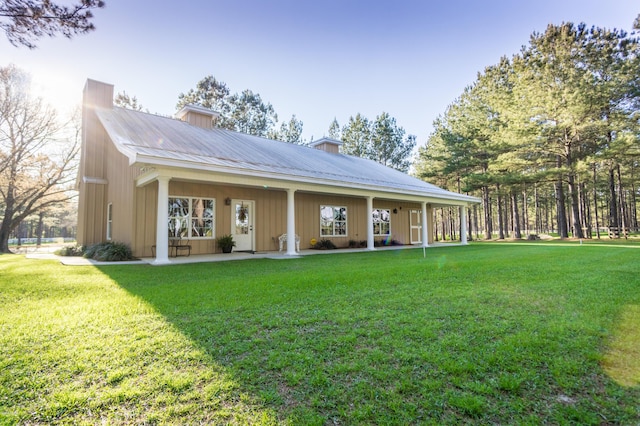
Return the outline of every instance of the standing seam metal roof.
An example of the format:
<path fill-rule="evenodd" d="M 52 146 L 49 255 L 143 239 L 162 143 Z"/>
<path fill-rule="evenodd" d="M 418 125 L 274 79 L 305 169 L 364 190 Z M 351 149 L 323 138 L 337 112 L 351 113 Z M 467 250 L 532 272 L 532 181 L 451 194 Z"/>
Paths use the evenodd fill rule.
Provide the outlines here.
<path fill-rule="evenodd" d="M 337 186 L 356 188 L 363 186 L 376 187 L 383 191 L 387 190 L 419 192 L 425 195 L 474 202 L 475 198 L 451 192 L 370 160 L 342 154 L 335 154 L 304 146 L 287 143 L 218 128 L 204 129 L 179 120 L 117 107 L 110 109 L 96 109 L 97 116 L 118 150 L 135 162 L 138 155 L 148 157 L 179 162 L 188 170 L 194 163 L 206 166 L 221 166 L 254 172 L 258 171 L 274 173 L 292 181 L 307 178 L 334 181 Z M 145 163 L 154 163 L 146 159 Z"/>

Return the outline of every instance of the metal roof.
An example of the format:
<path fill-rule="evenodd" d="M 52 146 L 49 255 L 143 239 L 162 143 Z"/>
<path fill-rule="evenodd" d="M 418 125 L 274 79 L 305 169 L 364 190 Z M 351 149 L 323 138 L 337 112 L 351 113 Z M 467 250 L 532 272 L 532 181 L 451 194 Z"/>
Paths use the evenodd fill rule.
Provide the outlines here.
<path fill-rule="evenodd" d="M 131 163 L 166 164 L 167 160 L 187 169 L 226 167 L 241 173 L 266 172 L 278 175 L 282 179 L 296 181 L 313 179 L 344 187 L 375 189 L 383 191 L 403 192 L 460 201 L 477 202 L 476 198 L 448 191 L 396 170 L 367 159 L 341 154 L 330 153 L 309 147 L 277 141 L 219 128 L 205 129 L 175 119 L 117 107 L 110 109 L 96 109 L 97 116 L 118 150 L 129 158 Z"/>

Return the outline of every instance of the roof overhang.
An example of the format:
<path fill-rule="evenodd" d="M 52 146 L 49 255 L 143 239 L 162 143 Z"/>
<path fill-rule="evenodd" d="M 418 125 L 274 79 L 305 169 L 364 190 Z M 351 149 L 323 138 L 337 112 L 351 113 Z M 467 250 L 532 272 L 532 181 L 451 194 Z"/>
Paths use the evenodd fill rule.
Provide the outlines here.
<path fill-rule="evenodd" d="M 280 190 L 293 189 L 297 191 L 320 193 L 328 193 L 347 196 L 398 199 L 415 202 L 425 202 L 447 206 L 461 206 L 481 202 L 477 198 L 445 191 L 431 193 L 418 190 L 402 190 L 376 185 L 362 185 L 348 184 L 339 180 L 308 178 L 297 176 L 292 180 L 292 176 L 253 170 L 240 170 L 229 167 L 215 167 L 203 164 L 192 164 L 187 168 L 163 159 L 162 164 L 157 161 L 153 162 L 139 163 L 141 167 L 148 169 L 136 179 L 136 185 L 141 187 L 153 182 L 162 176 L 177 180 L 183 180 L 207 183 L 238 185 L 264 188 L 272 190 Z"/>

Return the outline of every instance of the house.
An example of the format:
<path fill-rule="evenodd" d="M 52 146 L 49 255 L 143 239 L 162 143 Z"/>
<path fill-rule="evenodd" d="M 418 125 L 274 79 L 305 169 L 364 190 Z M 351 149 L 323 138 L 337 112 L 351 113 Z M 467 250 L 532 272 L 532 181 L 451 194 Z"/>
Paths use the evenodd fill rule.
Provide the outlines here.
<path fill-rule="evenodd" d="M 85 245 L 111 240 L 128 243 L 136 257 L 155 257 L 155 264 L 168 263 L 172 244 L 176 239 L 187 240 L 193 254 L 218 253 L 215 241 L 218 236 L 232 234 L 236 243 L 235 251 L 269 251 L 278 249 L 278 237 L 299 235 L 301 249 L 311 248 L 311 240 L 329 239 L 340 247 L 346 247 L 350 241 L 366 242 L 366 248 L 373 251 L 375 239 L 392 239 L 402 243 L 426 247 L 432 240 L 432 208 L 442 206 L 455 206 L 461 209 L 462 225 L 466 230 L 466 206 L 478 199 L 448 191 L 372 161 L 339 153 L 340 141 L 324 138 L 304 147 L 244 134 L 214 127 L 216 112 L 197 106 L 186 106 L 174 119 L 113 106 L 114 86 L 88 79 L 84 89 L 81 157 L 77 185 L 79 194 L 77 243 Z M 286 244 L 286 254 L 296 254 L 296 244 Z"/>

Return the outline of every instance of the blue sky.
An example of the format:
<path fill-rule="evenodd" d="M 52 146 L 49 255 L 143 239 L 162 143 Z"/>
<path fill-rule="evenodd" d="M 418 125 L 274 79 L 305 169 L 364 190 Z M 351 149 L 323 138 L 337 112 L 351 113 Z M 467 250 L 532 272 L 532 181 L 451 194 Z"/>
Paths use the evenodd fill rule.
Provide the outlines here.
<path fill-rule="evenodd" d="M 60 38 L 42 40 L 36 50 L 14 47 L 0 37 L 0 67 L 12 63 L 31 74 L 34 90 L 65 114 L 81 101 L 81 91 L 87 77 L 114 84 L 116 92 L 127 91 L 153 113 L 173 114 L 179 93 L 187 91 L 205 76 L 212 75 L 227 84 L 233 92 L 251 89 L 273 105 L 282 122 L 295 114 L 304 122 L 304 137 L 317 139 L 325 134 L 334 116 L 342 126 L 358 111 L 370 119 L 384 111 L 392 115 L 407 132 L 418 136 L 418 143 L 423 145 L 432 129 L 432 122 L 476 78 L 477 72 L 498 62 L 500 56 L 516 54 L 534 31 L 543 32 L 549 23 L 582 22 L 600 27 L 630 29 L 640 10 L 638 0 L 547 0 L 423 1 L 275 0 L 196 0 L 190 1 L 106 0 L 107 7 L 95 12 L 96 32 L 69 40 Z"/>

